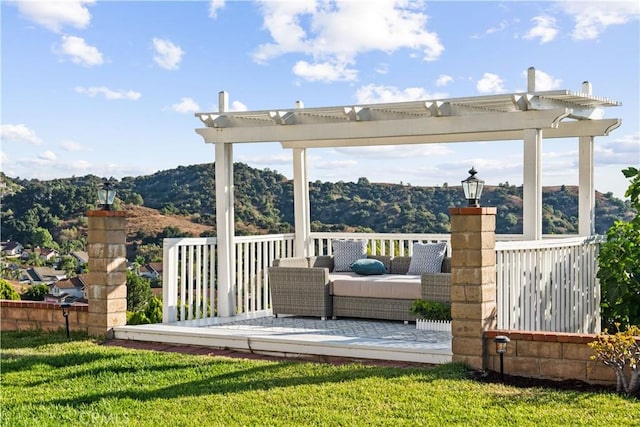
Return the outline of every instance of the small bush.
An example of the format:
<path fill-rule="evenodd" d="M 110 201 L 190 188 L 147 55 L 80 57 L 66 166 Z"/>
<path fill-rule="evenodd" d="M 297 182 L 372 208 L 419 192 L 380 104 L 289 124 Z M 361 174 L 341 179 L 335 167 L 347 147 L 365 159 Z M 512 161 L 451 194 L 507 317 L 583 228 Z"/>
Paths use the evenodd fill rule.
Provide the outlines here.
<path fill-rule="evenodd" d="M 607 330 L 602 333 L 597 335 L 596 340 L 588 344 L 596 353 L 590 358 L 595 361 L 602 361 L 605 366 L 608 366 L 615 370 L 617 381 L 617 391 L 630 394 L 640 390 L 640 344 L 637 338 L 640 334 L 640 328 L 637 326 L 630 326 L 624 331 L 619 331 L 614 334 L 609 334 Z M 630 371 L 630 378 L 626 378 L 624 370 L 628 364 Z"/>
<path fill-rule="evenodd" d="M 36 285 L 31 285 L 21 296 L 21 300 L 43 301 L 45 297 L 49 292 L 49 287 L 44 284 L 40 284 Z"/>
<path fill-rule="evenodd" d="M 451 313 L 451 308 L 450 304 L 447 304 L 433 301 L 418 299 L 413 302 L 410 312 L 421 319 L 432 320 L 443 320 L 448 321 L 452 320 Z"/>
<path fill-rule="evenodd" d="M 9 300 L 20 300 L 20 296 L 14 288 L 4 279 L 0 279 L 0 299 Z"/>

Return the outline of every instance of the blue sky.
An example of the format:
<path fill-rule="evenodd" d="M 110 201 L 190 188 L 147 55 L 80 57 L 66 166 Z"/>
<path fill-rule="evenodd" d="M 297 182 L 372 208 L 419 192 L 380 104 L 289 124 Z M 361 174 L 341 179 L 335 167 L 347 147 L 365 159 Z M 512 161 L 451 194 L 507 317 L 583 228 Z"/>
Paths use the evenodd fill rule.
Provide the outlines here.
<path fill-rule="evenodd" d="M 473 96 L 526 90 L 526 69 L 535 66 L 538 90 L 566 89 L 580 92 L 582 81 L 591 81 L 594 95 L 621 101 L 623 106 L 606 108 L 605 118 L 622 118 L 623 124 L 609 136 L 595 138 L 596 190 L 622 196 L 628 184 L 620 169 L 640 165 L 640 2 L 542 2 L 298 1 L 294 2 L 154 1 L 1 1 L 1 170 L 11 177 L 48 179 L 92 174 L 115 178 L 150 174 L 159 170 L 214 161 L 214 149 L 193 131 L 202 125 L 193 113 L 217 111 L 218 91 L 228 91 L 232 110 L 291 108 L 300 99 L 306 107 Z M 522 184 L 522 141 L 365 148 L 310 149 L 311 181 L 354 181 L 363 176 L 374 182 L 409 183 L 413 185 L 457 185 L 473 164 L 487 184 Z M 577 184 L 577 139 L 543 141 L 543 185 Z M 291 154 L 277 143 L 235 145 L 235 160 L 260 168 L 270 168 L 291 177 Z"/>

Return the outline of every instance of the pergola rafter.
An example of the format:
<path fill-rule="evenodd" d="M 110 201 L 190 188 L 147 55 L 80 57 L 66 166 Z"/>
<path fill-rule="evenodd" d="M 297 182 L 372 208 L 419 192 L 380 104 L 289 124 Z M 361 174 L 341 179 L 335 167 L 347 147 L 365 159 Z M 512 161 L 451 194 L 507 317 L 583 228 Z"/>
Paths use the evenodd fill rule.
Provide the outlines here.
<path fill-rule="evenodd" d="M 219 247 L 219 283 L 222 298 L 233 298 L 224 291 L 231 289 L 233 269 L 233 143 L 280 142 L 284 149 L 292 149 L 293 157 L 296 255 L 311 255 L 308 181 L 306 148 L 315 148 L 490 141 L 522 140 L 524 144 L 523 195 L 523 236 L 525 240 L 542 239 L 541 145 L 543 138 L 579 138 L 579 235 L 592 235 L 594 230 L 595 191 L 593 179 L 593 137 L 607 135 L 622 124 L 619 119 L 604 119 L 604 108 L 622 105 L 615 100 L 592 96 L 590 83 L 583 83 L 582 92 L 563 90 L 535 92 L 535 71 L 532 67 L 529 71 L 527 92 L 449 99 L 311 108 L 304 108 L 299 100 L 294 108 L 236 112 L 227 111 L 228 99 L 226 93 L 220 92 L 218 112 L 195 114 L 206 127 L 196 129 L 206 142 L 216 144 L 216 216 Z"/>

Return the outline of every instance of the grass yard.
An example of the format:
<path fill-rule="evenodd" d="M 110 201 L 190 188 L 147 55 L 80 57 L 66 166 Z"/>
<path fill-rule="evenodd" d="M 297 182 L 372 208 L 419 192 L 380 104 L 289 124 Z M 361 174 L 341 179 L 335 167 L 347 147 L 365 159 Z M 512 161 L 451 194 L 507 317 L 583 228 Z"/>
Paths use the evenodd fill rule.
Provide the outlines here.
<path fill-rule="evenodd" d="M 1 426 L 123 425 L 144 426 L 408 426 L 552 426 L 640 426 L 640 400 L 611 393 L 592 393 L 534 388 L 515 388 L 497 384 L 484 384 L 470 380 L 464 366 L 452 364 L 431 368 L 400 369 L 353 364 L 340 366 L 290 361 L 274 362 L 199 356 L 102 346 L 93 340 L 80 337 L 68 342 L 64 334 L 24 333 L 3 332 L 1 336 Z"/>

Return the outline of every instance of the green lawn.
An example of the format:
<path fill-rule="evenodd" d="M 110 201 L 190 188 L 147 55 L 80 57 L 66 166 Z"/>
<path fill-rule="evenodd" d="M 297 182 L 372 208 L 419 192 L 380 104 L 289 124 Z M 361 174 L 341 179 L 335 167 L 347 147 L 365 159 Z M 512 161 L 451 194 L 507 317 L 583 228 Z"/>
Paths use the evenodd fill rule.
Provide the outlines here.
<path fill-rule="evenodd" d="M 493 384 L 481 384 L 468 379 L 463 365 L 451 364 L 431 369 L 423 368 L 408 369 L 375 367 L 356 364 L 338 366 L 316 363 L 255 361 L 206 356 L 196 356 L 103 346 L 90 339 L 79 337 L 68 343 L 64 334 L 8 333 L 1 334 L 1 426 L 122 425 L 169 426 L 305 425 L 341 426 L 362 425 L 414 426 L 423 425 L 450 426 L 536 425 L 637 426 L 640 422 L 640 404 L 639 400 L 610 393 L 563 392 L 545 389 L 521 389 Z"/>

